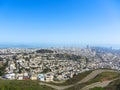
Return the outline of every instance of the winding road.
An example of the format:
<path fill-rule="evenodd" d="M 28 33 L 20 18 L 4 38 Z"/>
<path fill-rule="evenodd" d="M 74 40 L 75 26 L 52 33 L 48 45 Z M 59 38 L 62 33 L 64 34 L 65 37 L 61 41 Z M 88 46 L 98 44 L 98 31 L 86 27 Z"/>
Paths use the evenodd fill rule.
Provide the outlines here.
<path fill-rule="evenodd" d="M 74 86 L 74 85 L 83 83 L 89 81 L 91 79 L 92 79 L 99 74 L 103 72 L 117 72 L 119 71 L 109 70 L 96 70 L 92 72 L 87 76 L 80 81 L 74 84 L 65 86 L 61 86 L 53 85 L 45 83 L 40 82 L 40 85 L 45 85 L 53 88 L 57 90 L 63 90 Z M 114 80 L 109 80 L 111 81 L 98 82 L 88 85 L 82 88 L 81 90 L 89 90 L 89 89 L 97 86 L 104 87 L 108 85 L 109 83 L 113 81 Z"/>
<path fill-rule="evenodd" d="M 113 80 L 106 81 L 93 83 L 84 87 L 81 89 L 79 90 L 88 90 L 95 87 L 105 87 L 111 82 L 117 79 L 113 79 Z"/>

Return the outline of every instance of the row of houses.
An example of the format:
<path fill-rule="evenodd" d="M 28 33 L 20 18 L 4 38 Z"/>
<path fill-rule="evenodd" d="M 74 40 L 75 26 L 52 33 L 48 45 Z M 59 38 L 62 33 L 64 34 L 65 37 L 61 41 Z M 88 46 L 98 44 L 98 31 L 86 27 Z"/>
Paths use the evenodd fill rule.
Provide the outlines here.
<path fill-rule="evenodd" d="M 21 74 L 9 73 L 7 75 L 6 73 L 3 77 L 3 78 L 11 80 L 38 80 L 48 82 L 53 81 L 54 77 L 53 75 L 48 73 L 49 74 L 36 74 L 30 75 L 27 73 L 22 74 L 21 72 Z"/>

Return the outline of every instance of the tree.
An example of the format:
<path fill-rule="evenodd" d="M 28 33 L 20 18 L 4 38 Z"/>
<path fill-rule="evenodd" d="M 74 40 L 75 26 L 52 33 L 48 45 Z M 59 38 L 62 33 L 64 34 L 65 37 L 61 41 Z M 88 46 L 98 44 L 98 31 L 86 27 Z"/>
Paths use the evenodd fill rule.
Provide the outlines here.
<path fill-rule="evenodd" d="M 5 72 L 5 70 L 8 64 L 8 60 L 4 65 L 0 67 L 0 76 L 2 76 Z"/>

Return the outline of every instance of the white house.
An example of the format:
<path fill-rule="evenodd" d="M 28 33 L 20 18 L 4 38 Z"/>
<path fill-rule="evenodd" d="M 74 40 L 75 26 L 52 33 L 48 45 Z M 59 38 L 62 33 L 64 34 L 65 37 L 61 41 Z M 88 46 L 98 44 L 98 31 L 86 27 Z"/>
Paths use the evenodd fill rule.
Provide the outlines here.
<path fill-rule="evenodd" d="M 4 76 L 6 79 L 10 79 L 11 80 L 15 79 L 15 73 L 11 73 L 7 74 Z"/>
<path fill-rule="evenodd" d="M 45 75 L 43 74 L 38 74 L 38 79 L 41 81 L 45 81 Z"/>
<path fill-rule="evenodd" d="M 46 82 L 54 81 L 53 80 L 54 76 L 51 74 L 46 74 L 46 78 L 45 76 Z"/>

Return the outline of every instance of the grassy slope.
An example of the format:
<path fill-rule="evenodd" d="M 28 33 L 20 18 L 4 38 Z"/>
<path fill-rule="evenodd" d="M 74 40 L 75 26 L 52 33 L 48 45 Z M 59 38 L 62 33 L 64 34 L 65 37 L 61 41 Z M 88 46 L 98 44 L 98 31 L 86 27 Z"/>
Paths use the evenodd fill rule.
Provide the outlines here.
<path fill-rule="evenodd" d="M 111 80 L 116 78 L 120 76 L 120 73 L 114 72 L 102 72 L 102 73 L 98 75 L 93 79 L 87 82 L 87 84 L 95 83 L 96 82 L 100 82 L 108 80 Z"/>
<path fill-rule="evenodd" d="M 104 88 L 100 87 L 96 87 L 91 89 L 89 90 L 106 90 Z"/>
<path fill-rule="evenodd" d="M 110 83 L 107 87 L 104 88 L 100 87 L 96 87 L 89 90 L 120 90 L 120 79 L 119 79 L 117 80 L 116 80 Z"/>
<path fill-rule="evenodd" d="M 21 80 L 23 81 L 15 80 L 0 80 L 0 90 L 55 90 L 51 88 L 46 86 L 40 86 L 38 82 L 39 81 L 33 81 L 29 80 L 25 81 Z"/>
<path fill-rule="evenodd" d="M 112 80 L 112 79 L 120 77 L 120 73 L 112 72 L 103 72 L 98 75 L 93 79 L 88 81 L 88 82 L 76 85 L 73 87 L 66 89 L 67 90 L 81 90 L 79 89 L 87 85 L 97 82 L 102 81 L 100 82 L 107 80 Z M 93 88 L 93 90 L 94 90 L 94 89 Z"/>
<path fill-rule="evenodd" d="M 105 90 L 120 90 L 120 79 L 116 80 L 112 82 L 106 87 L 105 86 Z"/>

